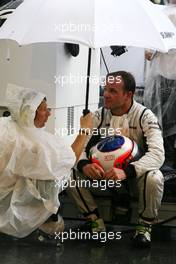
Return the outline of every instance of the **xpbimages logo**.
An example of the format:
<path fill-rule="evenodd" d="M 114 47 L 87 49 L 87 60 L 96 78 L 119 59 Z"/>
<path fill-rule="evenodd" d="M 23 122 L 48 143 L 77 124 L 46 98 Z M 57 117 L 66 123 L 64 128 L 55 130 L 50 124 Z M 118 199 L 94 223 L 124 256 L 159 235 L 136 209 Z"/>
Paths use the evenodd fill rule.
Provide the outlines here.
<path fill-rule="evenodd" d="M 82 188 L 99 188 L 102 190 L 106 190 L 110 188 L 120 188 L 121 186 L 121 180 L 100 180 L 92 179 L 94 180 L 84 179 L 80 179 L 78 176 L 77 180 L 72 179 L 66 180 L 64 180 L 60 181 L 59 178 L 56 180 L 55 181 L 55 187 L 57 187 L 62 190 L 63 190 L 69 187 L 70 188 L 77 188 L 75 187 Z"/>
<path fill-rule="evenodd" d="M 70 240 L 96 240 L 102 242 L 100 243 L 104 243 L 108 240 L 119 240 L 122 238 L 121 233 L 122 232 L 104 232 L 106 231 L 98 232 L 91 232 L 93 233 L 87 232 L 79 231 L 79 228 L 76 232 L 71 229 L 70 230 L 62 232 L 56 233 L 55 231 L 55 239 L 57 239 L 61 241 L 62 242 L 69 239 Z"/>

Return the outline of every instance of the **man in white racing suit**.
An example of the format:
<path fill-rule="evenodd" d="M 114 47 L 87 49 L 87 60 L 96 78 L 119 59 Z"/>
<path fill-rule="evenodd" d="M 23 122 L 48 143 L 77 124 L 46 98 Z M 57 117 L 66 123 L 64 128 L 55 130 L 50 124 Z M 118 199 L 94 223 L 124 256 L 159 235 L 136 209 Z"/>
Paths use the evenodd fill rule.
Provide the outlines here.
<path fill-rule="evenodd" d="M 94 129 L 97 128 L 99 132 L 97 136 L 89 135 L 85 149 L 78 162 L 77 167 L 78 171 L 73 173 L 73 178 L 76 180 L 81 177 L 93 179 L 120 180 L 122 181 L 126 179 L 128 183 L 135 182 L 138 190 L 138 207 L 139 219 L 133 239 L 136 245 L 141 246 L 150 246 L 151 242 L 151 230 L 152 224 L 156 222 L 157 217 L 163 194 L 164 179 L 160 169 L 164 161 L 164 151 L 162 134 L 156 117 L 151 110 L 136 102 L 133 98 L 136 86 L 134 77 L 130 73 L 123 71 L 118 71 L 107 75 L 106 83 L 104 93 L 104 107 L 96 111 L 94 115 Z M 96 164 L 91 162 L 88 157 L 90 148 L 98 142 L 101 138 L 101 133 L 103 130 L 103 137 L 108 135 L 109 129 L 120 130 L 121 134 L 128 137 L 136 142 L 140 148 L 142 154 L 138 160 L 131 163 L 124 170 L 117 168 L 113 168 L 106 172 Z M 82 213 L 97 226 L 96 228 L 92 228 L 92 231 L 101 231 L 105 230 L 103 221 L 99 216 L 97 206 L 89 190 L 88 189 L 76 186 L 76 188 L 69 188 L 69 193 Z M 84 134 L 88 131 L 82 131 Z"/>

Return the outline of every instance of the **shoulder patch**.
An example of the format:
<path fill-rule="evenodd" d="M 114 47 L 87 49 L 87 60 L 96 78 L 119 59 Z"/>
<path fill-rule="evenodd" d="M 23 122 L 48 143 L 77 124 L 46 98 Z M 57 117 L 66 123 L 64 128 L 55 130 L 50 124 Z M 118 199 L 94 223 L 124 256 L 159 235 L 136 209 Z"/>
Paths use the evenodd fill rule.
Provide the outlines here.
<path fill-rule="evenodd" d="M 98 111 L 97 110 L 94 114 L 97 119 L 100 119 L 100 112 Z"/>

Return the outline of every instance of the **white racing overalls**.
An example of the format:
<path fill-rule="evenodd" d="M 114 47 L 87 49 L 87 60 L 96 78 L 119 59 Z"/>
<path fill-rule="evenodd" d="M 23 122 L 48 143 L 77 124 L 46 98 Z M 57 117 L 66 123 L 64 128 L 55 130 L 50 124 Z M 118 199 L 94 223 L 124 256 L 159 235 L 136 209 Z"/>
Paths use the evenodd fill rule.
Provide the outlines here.
<path fill-rule="evenodd" d="M 164 179 L 160 169 L 164 161 L 164 151 L 162 133 L 156 117 L 151 111 L 135 101 L 134 100 L 129 112 L 119 118 L 122 120 L 120 129 L 125 132 L 127 136 L 138 144 L 142 154 L 140 158 L 128 165 L 125 171 L 127 176 L 127 181 L 130 182 L 136 183 L 138 200 L 138 213 L 141 218 L 147 221 L 153 221 L 157 216 L 163 194 Z M 74 188 L 68 188 L 68 192 L 76 203 L 80 211 L 84 214 L 90 214 L 96 210 L 97 206 L 89 190 L 85 188 L 80 187 L 80 184 Z M 114 117 L 111 113 L 111 111 L 100 107 L 95 113 L 94 118 L 94 128 L 99 128 L 99 132 L 103 132 L 103 136 L 105 136 L 104 131 L 108 136 L 108 130 L 112 125 Z M 73 172 L 72 179 L 80 178 L 81 176 L 83 166 L 89 163 L 87 146 L 90 142 L 91 135 L 87 138 L 87 142 L 85 149 L 80 158 L 77 165 L 78 170 Z"/>

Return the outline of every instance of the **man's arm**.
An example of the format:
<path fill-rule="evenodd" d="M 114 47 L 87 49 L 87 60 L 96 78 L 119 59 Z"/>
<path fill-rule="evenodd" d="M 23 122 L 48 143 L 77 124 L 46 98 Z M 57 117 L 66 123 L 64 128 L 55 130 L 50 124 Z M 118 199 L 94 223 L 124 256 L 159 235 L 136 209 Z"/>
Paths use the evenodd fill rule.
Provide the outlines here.
<path fill-rule="evenodd" d="M 141 121 L 142 131 L 143 129 L 143 134 L 146 140 L 147 148 L 147 150 L 143 156 L 138 160 L 129 164 L 124 170 L 114 168 L 107 172 L 106 171 L 105 177 L 111 179 L 115 179 L 122 180 L 126 178 L 132 178 L 139 177 L 146 173 L 147 171 L 160 169 L 164 161 L 164 150 L 162 134 L 158 121 L 156 117 L 152 112 L 151 110 L 147 109 Z"/>
<path fill-rule="evenodd" d="M 147 109 L 144 114 L 142 118 L 141 123 L 142 128 L 145 139 L 146 139 L 147 149 L 146 153 L 137 161 L 131 163 L 130 166 L 134 166 L 135 172 L 136 172 L 136 176 L 139 177 L 147 172 L 147 171 L 156 170 L 160 169 L 163 163 L 165 158 L 164 153 L 163 139 L 161 130 L 156 117 L 152 112 L 151 110 Z"/>

